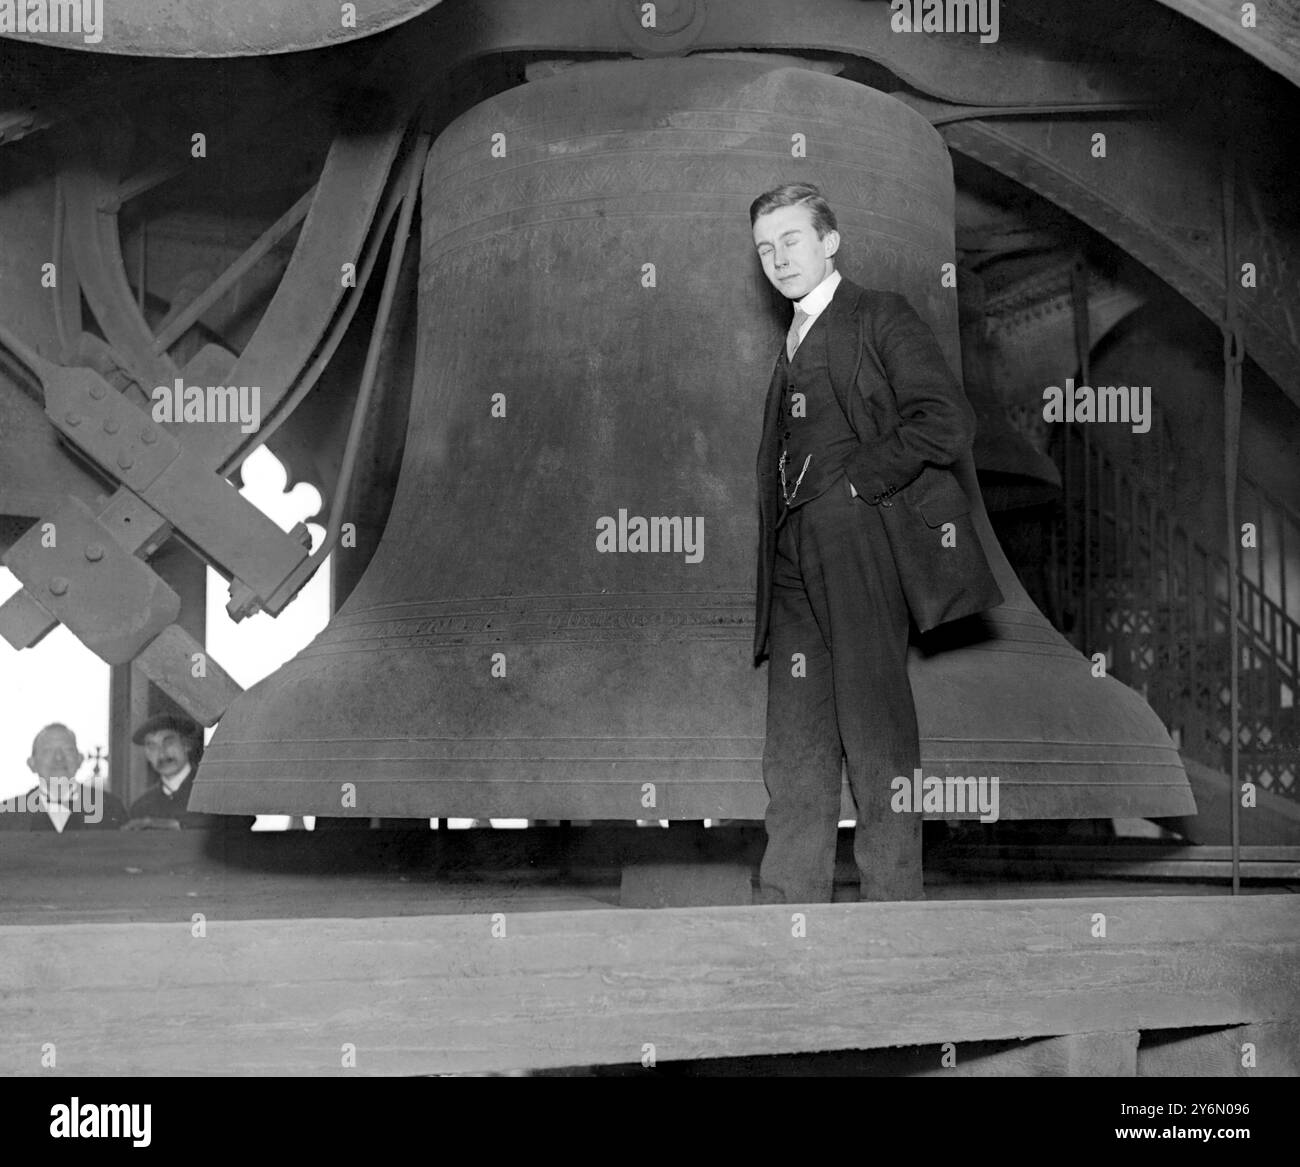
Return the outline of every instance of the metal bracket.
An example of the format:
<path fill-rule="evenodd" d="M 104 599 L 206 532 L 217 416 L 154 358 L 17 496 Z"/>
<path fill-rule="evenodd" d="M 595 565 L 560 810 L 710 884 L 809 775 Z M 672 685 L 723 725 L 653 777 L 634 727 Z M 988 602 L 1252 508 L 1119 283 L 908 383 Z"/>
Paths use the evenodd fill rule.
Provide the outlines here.
<path fill-rule="evenodd" d="M 299 536 L 287 534 L 237 492 L 231 484 L 212 471 L 171 432 L 154 423 L 148 413 L 112 389 L 92 369 L 62 368 L 47 364 L 40 371 L 45 388 L 46 411 L 52 423 L 75 446 L 172 524 L 207 558 L 234 581 L 242 581 L 264 604 L 309 553 Z"/>
<path fill-rule="evenodd" d="M 112 533 L 82 500 L 69 497 L 51 520 L 34 525 L 4 554 L 3 561 L 27 587 L 27 602 L 13 610 L 32 614 L 32 601 L 66 626 L 87 646 L 109 664 L 124 664 L 135 658 L 149 642 L 177 619 L 181 608 L 180 596 L 143 562 L 120 545 Z M 8 621 L 0 621 L 0 634 L 7 634 Z"/>

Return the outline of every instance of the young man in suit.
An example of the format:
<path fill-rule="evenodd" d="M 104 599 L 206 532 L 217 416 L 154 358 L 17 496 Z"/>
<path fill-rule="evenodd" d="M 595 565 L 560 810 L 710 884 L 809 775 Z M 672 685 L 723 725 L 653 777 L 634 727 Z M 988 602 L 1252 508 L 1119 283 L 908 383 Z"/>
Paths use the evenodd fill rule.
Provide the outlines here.
<path fill-rule="evenodd" d="M 33 813 L 18 813 L 18 800 L 9 800 L 0 819 L 0 828 L 64 833 L 68 831 L 99 828 L 116 829 L 126 822 L 127 815 L 121 801 L 102 787 L 77 782 L 75 776 L 84 761 L 73 732 L 62 723 L 53 723 L 38 731 L 27 766 L 37 775 L 38 785 L 29 795 L 23 796 L 24 809 Z"/>
<path fill-rule="evenodd" d="M 858 809 L 854 846 L 862 900 L 922 899 L 920 815 L 891 812 L 891 781 L 921 765 L 917 721 L 906 665 L 911 615 L 880 511 L 928 465 L 950 466 L 971 448 L 975 418 L 931 331 L 902 295 L 864 289 L 835 270 L 840 238 L 834 213 L 814 185 L 788 184 L 759 195 L 750 208 L 753 240 L 766 277 L 797 310 L 770 384 L 758 461 L 760 527 L 754 662 L 770 654 L 764 777 L 768 793 L 767 844 L 760 872 L 760 903 L 831 902 L 843 761 Z M 845 369 L 857 368 L 846 385 Z"/>

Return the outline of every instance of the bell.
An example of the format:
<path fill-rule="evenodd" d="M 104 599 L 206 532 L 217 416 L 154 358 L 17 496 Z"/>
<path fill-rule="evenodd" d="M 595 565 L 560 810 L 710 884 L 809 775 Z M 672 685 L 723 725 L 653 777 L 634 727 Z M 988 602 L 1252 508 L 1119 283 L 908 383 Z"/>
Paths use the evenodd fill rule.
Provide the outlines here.
<path fill-rule="evenodd" d="M 757 523 L 754 465 L 766 391 L 790 311 L 765 281 L 753 248 L 747 208 L 757 193 L 791 179 L 819 184 L 840 218 L 839 268 L 862 285 L 901 291 L 931 324 L 954 370 L 960 368 L 956 298 L 939 277 L 954 255 L 952 165 L 936 130 L 916 112 L 885 94 L 821 72 L 754 60 L 678 59 L 580 64 L 486 100 L 451 124 L 435 141 L 424 177 L 417 370 L 402 471 L 386 531 L 366 572 L 329 625 L 304 652 L 232 704 L 207 750 L 193 795 L 196 810 L 330 815 L 569 819 L 762 819 L 766 675 L 751 662 Z M 1133 817 L 1195 813 L 1184 769 L 1159 719 L 1135 692 L 1093 671 L 1031 603 L 995 542 L 968 457 L 959 468 L 1006 603 L 938 645 L 913 646 L 910 662 L 926 774 L 998 776 L 1002 818 Z"/>
<path fill-rule="evenodd" d="M 1062 478 L 1056 464 L 1011 426 L 1004 404 L 992 383 L 986 328 L 984 281 L 979 274 L 962 264 L 958 276 L 959 320 L 964 389 L 978 421 L 972 454 L 980 478 L 984 503 L 993 512 L 1031 506 L 1058 500 L 1062 491 Z"/>

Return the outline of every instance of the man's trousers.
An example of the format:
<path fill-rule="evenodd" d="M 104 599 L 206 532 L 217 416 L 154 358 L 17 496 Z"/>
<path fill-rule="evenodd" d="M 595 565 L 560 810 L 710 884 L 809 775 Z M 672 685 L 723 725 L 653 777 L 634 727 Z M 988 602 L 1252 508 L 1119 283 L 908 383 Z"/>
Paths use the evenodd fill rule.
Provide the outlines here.
<path fill-rule="evenodd" d="M 910 779 L 920 760 L 916 713 L 906 667 L 910 618 L 878 509 L 852 494 L 843 476 L 821 495 L 786 513 L 778 528 L 770 631 L 769 684 L 763 774 L 770 800 L 766 814 L 767 844 L 760 871 L 760 902 L 810 903 L 831 901 L 844 760 L 857 811 L 854 853 L 859 870 L 861 900 L 898 900 L 922 898 L 920 813 L 890 811 L 891 783 L 899 775 Z"/>

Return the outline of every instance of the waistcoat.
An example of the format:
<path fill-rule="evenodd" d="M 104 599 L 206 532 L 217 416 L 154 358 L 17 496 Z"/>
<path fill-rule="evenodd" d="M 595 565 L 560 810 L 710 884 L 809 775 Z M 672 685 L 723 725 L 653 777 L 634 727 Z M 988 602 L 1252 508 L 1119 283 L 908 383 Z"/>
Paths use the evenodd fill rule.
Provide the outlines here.
<path fill-rule="evenodd" d="M 859 439 L 850 426 L 834 395 L 829 374 L 826 329 L 818 327 L 820 315 L 805 335 L 791 363 L 781 350 L 778 375 L 784 379 L 777 437 L 778 457 L 782 449 L 786 451 L 786 492 L 795 494 L 790 508 L 795 508 L 825 492 L 839 475 L 848 459 L 859 447 Z M 795 485 L 809 455 L 811 459 L 796 492 Z"/>

